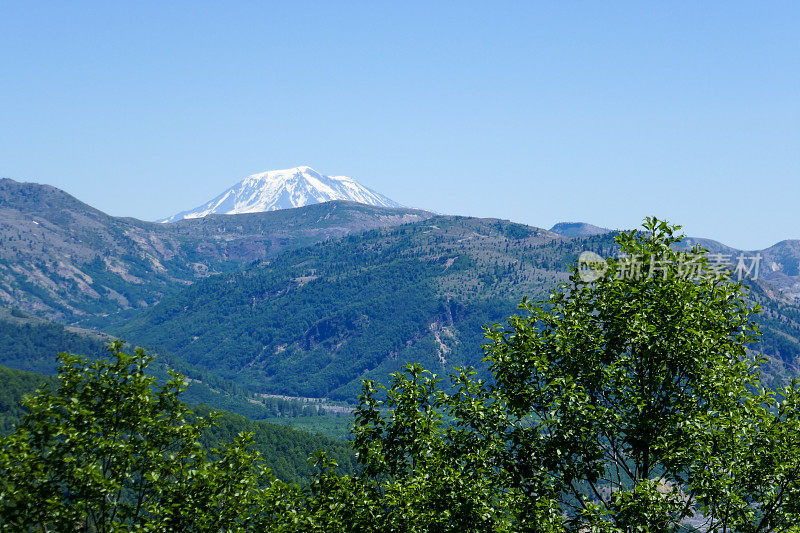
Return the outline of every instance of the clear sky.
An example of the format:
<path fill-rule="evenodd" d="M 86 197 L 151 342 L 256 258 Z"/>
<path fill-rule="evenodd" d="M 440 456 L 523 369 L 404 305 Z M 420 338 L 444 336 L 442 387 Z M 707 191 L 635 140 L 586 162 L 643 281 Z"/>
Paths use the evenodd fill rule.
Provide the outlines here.
<path fill-rule="evenodd" d="M 558 221 L 585 221 L 612 228 L 637 226 L 645 215 L 654 214 L 684 225 L 688 233 L 745 248 L 761 248 L 800 234 L 800 2 L 263 2 L 9 2 L 0 3 L 0 176 L 52 184 L 111 214 L 153 220 L 202 203 L 250 173 L 307 164 L 324 173 L 348 175 L 402 203 L 443 213 L 505 218 L 546 228 Z"/>

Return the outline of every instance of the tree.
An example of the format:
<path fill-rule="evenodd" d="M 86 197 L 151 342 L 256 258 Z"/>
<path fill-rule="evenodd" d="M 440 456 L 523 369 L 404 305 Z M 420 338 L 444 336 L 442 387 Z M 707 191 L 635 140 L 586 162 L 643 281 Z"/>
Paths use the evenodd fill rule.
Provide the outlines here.
<path fill-rule="evenodd" d="M 394 377 L 385 404 L 376 399 L 374 385 L 368 382 L 356 418 L 356 446 L 368 483 L 377 480 L 383 502 L 398 501 L 397 509 L 434 527 L 419 530 L 459 530 L 458 518 L 466 518 L 472 530 L 595 531 L 686 531 L 694 527 L 717 531 L 786 531 L 800 521 L 800 420 L 797 409 L 800 396 L 794 383 L 780 391 L 763 391 L 758 380 L 760 359 L 745 348 L 759 334 L 752 320 L 759 307 L 749 303 L 744 287 L 708 261 L 705 251 L 698 247 L 682 251 L 678 228 L 653 218 L 645 221 L 644 230 L 622 233 L 615 238 L 623 255 L 595 265 L 591 275 L 574 267 L 570 279 L 544 302 L 520 305 L 527 315 L 511 317 L 506 325 L 487 328 L 486 357 L 493 379 L 482 382 L 469 368 L 452 377 L 453 387 L 445 392 L 432 386 L 437 380 L 413 365 Z M 493 519 L 484 523 L 468 513 L 478 510 Z M 401 501 L 416 502 L 406 511 Z M 420 514 L 422 509 L 432 509 L 434 516 Z"/>
<path fill-rule="evenodd" d="M 202 449 L 197 439 L 213 419 L 197 419 L 179 398 L 186 382 L 178 375 L 160 387 L 145 371 L 150 361 L 139 348 L 133 356 L 123 353 L 121 341 L 110 344 L 111 359 L 95 361 L 69 354 L 61 354 L 57 391 L 45 388 L 23 402 L 29 412 L 14 433 L 0 442 L 0 530 L 110 531 L 136 529 L 156 531 L 214 531 L 235 529 L 253 514 L 263 513 L 262 489 L 278 483 L 260 465 L 257 454 L 249 451 L 250 435 L 242 434 L 233 442 L 211 450 Z"/>
<path fill-rule="evenodd" d="M 476 433 L 459 430 L 457 424 L 471 415 L 468 392 L 477 385 L 468 379 L 463 384 L 467 393 L 463 397 L 447 394 L 438 388 L 439 379 L 418 365 L 408 365 L 406 372 L 393 374 L 392 385 L 386 390 L 367 381 L 355 416 L 354 443 L 358 459 L 365 467 L 356 481 L 365 493 L 373 495 L 368 504 L 371 515 L 380 517 L 375 531 L 439 531 L 443 532 L 494 531 L 512 531 L 523 501 L 521 492 L 510 488 L 506 472 L 496 469 L 491 459 L 492 446 L 476 446 Z"/>
<path fill-rule="evenodd" d="M 491 395 L 507 406 L 510 424 L 505 429 L 519 486 L 531 496 L 544 487 L 556 493 L 573 526 L 612 527 L 624 531 L 640 527 L 664 531 L 697 513 L 699 501 L 691 487 L 693 472 L 703 461 L 696 453 L 712 428 L 702 423 L 709 412 L 732 412 L 756 381 L 753 362 L 743 347 L 757 334 L 750 318 L 756 310 L 749 307 L 740 287 L 714 272 L 699 247 L 687 253 L 674 249 L 680 240 L 668 224 L 648 218 L 644 232 L 621 233 L 616 239 L 626 258 L 608 261 L 600 279 L 587 279 L 575 268 L 568 284 L 550 298 L 547 307 L 524 304 L 531 316 L 511 318 L 509 329 L 493 328 L 489 333 L 488 357 L 496 381 Z"/>

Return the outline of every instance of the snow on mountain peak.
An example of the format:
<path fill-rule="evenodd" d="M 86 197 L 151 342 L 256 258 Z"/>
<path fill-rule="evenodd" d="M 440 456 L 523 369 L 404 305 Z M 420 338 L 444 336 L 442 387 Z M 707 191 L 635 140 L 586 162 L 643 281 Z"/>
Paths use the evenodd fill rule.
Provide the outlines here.
<path fill-rule="evenodd" d="M 370 205 L 388 207 L 402 207 L 398 203 L 362 185 L 353 179 L 345 176 L 328 176 L 321 174 L 307 165 L 287 169 L 267 171 L 250 175 L 210 201 L 194 209 L 182 212 L 159 222 L 171 222 L 188 218 L 200 218 L 210 214 L 235 214 L 261 212 L 302 206 L 335 200 L 347 200 Z"/>

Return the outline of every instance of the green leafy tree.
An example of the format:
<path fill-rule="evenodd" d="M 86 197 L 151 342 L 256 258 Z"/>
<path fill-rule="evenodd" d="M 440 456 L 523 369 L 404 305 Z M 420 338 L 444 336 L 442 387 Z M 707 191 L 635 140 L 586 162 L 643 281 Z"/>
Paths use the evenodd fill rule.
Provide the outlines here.
<path fill-rule="evenodd" d="M 378 531 L 510 531 L 522 499 L 519 491 L 510 488 L 506 473 L 495 468 L 491 460 L 492 447 L 476 445 L 475 434 L 457 427 L 461 415 L 471 414 L 469 390 L 465 390 L 463 395 L 450 395 L 440 390 L 438 378 L 416 364 L 408 366 L 406 372 L 393 374 L 393 380 L 388 390 L 365 381 L 354 426 L 354 444 L 358 459 L 365 466 L 359 480 L 375 500 L 370 513 L 380 517 Z M 474 387 L 476 383 L 466 380 L 463 387 Z"/>
<path fill-rule="evenodd" d="M 616 239 L 626 258 L 607 261 L 602 277 L 589 281 L 575 268 L 568 284 L 552 295 L 546 306 L 524 305 L 530 316 L 511 318 L 508 328 L 492 328 L 487 354 L 495 379 L 490 395 L 507 407 L 510 424 L 505 430 L 519 487 L 532 496 L 544 488 L 555 491 L 571 525 L 625 531 L 639 529 L 665 531 L 695 516 L 702 504 L 693 488 L 696 472 L 708 458 L 697 455 L 714 430 L 706 423 L 708 414 L 736 412 L 757 381 L 755 362 L 744 349 L 757 332 L 751 320 L 757 308 L 750 308 L 740 285 L 728 282 L 726 274 L 715 270 L 698 247 L 687 253 L 675 250 L 681 239 L 663 220 L 647 219 L 644 232 L 621 233 Z"/>
<path fill-rule="evenodd" d="M 386 522 L 399 530 L 654 531 L 789 531 L 800 519 L 800 431 L 795 383 L 778 392 L 761 390 L 758 367 L 762 361 L 745 348 L 759 334 L 752 318 L 760 310 L 749 302 L 741 284 L 709 262 L 702 248 L 680 251 L 678 228 L 656 219 L 647 219 L 643 231 L 624 232 L 615 238 L 625 257 L 603 261 L 596 280 L 575 268 L 568 282 L 539 304 L 523 303 L 524 314 L 487 330 L 486 360 L 491 366 L 492 380 L 481 381 L 469 369 L 458 372 L 446 393 L 435 386 L 437 379 L 414 365 L 394 377 L 383 404 L 376 396 L 374 384 L 367 383 L 356 417 L 355 444 L 366 475 L 364 482 L 378 490 Z"/>
<path fill-rule="evenodd" d="M 158 531 L 205 531 L 236 530 L 250 515 L 262 512 L 261 488 L 276 483 L 249 449 L 251 436 L 243 433 L 233 442 L 208 451 L 199 446 L 199 435 L 212 421 L 195 417 L 179 399 L 186 382 L 178 375 L 160 387 L 145 371 L 150 359 L 139 349 L 133 356 L 123 353 L 120 341 L 110 344 L 110 360 L 91 361 L 80 356 L 61 354 L 57 391 L 45 389 L 23 401 L 29 412 L 14 433 L 0 441 L 0 529 L 11 531 L 110 531 L 136 529 Z"/>

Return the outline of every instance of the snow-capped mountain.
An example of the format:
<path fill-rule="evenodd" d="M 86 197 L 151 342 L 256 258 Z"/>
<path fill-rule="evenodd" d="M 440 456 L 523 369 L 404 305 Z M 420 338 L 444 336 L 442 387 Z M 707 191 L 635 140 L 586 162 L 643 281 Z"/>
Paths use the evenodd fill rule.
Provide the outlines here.
<path fill-rule="evenodd" d="M 251 175 L 208 202 L 191 210 L 181 212 L 159 222 L 170 222 L 190 218 L 199 218 L 211 214 L 235 214 L 261 212 L 302 206 L 334 200 L 347 200 L 370 205 L 388 207 L 402 207 L 400 204 L 362 185 L 353 179 L 345 176 L 326 176 L 307 166 L 300 166 L 295 168 L 268 171 Z"/>

